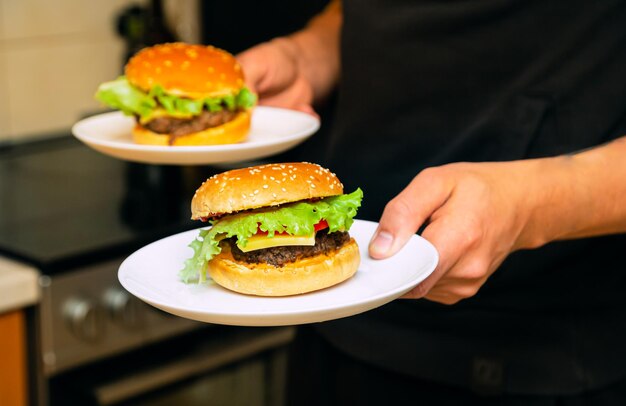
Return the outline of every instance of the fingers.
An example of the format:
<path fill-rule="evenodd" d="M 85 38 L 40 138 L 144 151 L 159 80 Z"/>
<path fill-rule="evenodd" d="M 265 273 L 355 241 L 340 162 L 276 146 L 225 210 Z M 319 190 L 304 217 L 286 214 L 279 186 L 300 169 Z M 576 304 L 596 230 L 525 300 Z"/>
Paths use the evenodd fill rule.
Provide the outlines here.
<path fill-rule="evenodd" d="M 432 244 L 436 249 L 439 255 L 439 261 L 436 268 L 433 273 L 409 292 L 402 297 L 414 299 L 425 297 L 429 294 L 432 288 L 452 269 L 457 265 L 461 258 L 461 251 L 457 248 L 461 246 L 457 236 L 450 229 L 445 218 L 431 222 L 421 235 Z"/>
<path fill-rule="evenodd" d="M 240 64 L 245 75 L 246 86 L 254 93 L 258 93 L 259 84 L 262 82 L 263 78 L 267 76 L 268 68 L 268 64 L 262 62 L 264 52 L 262 48 L 263 44 L 249 49 L 237 55 L 236 58 Z"/>
<path fill-rule="evenodd" d="M 317 116 L 312 107 L 313 97 L 313 89 L 310 83 L 304 78 L 299 70 L 292 45 L 287 38 L 278 38 L 269 42 L 258 45 L 241 53 L 237 57 L 245 74 L 246 85 L 259 96 L 259 105 L 271 106 L 292 109 L 302 111 L 312 115 Z"/>
<path fill-rule="evenodd" d="M 298 79 L 293 82 L 290 86 L 285 88 L 279 93 L 267 95 L 260 100 L 258 104 L 269 106 L 281 107 L 303 111 L 315 115 L 315 113 L 311 105 L 313 96 L 311 87 L 305 81 Z"/>
<path fill-rule="evenodd" d="M 432 274 L 403 297 L 412 299 L 423 298 L 446 304 L 454 304 L 461 300 L 474 296 L 486 281 L 490 275 L 504 259 L 505 255 L 493 255 L 483 247 L 478 249 L 476 243 L 478 233 L 472 234 L 469 228 L 461 227 L 455 230 L 440 221 L 432 224 L 424 231 L 423 236 L 434 244 L 440 255 L 440 261 Z"/>
<path fill-rule="evenodd" d="M 450 186 L 446 184 L 445 179 L 437 177 L 433 169 L 427 169 L 418 174 L 408 186 L 401 193 L 388 203 L 384 210 L 377 229 L 369 245 L 369 255 L 376 259 L 381 259 L 393 255 L 401 249 L 409 239 L 434 212 L 445 203 L 451 192 Z"/>

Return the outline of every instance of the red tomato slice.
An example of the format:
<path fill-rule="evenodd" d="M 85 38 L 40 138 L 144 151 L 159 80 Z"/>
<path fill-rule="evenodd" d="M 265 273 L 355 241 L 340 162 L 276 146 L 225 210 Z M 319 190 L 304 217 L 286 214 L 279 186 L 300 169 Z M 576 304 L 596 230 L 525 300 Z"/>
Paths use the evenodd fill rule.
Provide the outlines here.
<path fill-rule="evenodd" d="M 322 230 L 329 227 L 329 226 L 326 220 L 322 220 L 314 226 L 315 233 L 316 232 Z"/>

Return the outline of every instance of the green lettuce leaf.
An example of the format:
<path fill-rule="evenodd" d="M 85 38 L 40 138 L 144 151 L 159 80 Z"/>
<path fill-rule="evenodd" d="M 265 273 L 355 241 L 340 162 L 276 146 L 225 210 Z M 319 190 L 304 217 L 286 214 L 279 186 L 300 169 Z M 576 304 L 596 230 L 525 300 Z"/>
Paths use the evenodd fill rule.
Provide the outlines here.
<path fill-rule="evenodd" d="M 121 111 L 128 115 L 137 115 L 143 118 L 149 117 L 156 108 L 162 107 L 169 113 L 173 115 L 199 115 L 205 106 L 210 112 L 216 112 L 226 108 L 233 110 L 240 108 L 245 109 L 253 107 L 256 102 L 256 96 L 244 86 L 237 95 L 227 95 L 218 98 L 192 99 L 177 96 L 166 93 L 162 86 L 156 85 L 147 93 L 129 83 L 126 77 L 122 76 L 117 79 L 100 85 L 95 95 L 96 99 L 113 108 Z"/>
<path fill-rule="evenodd" d="M 124 76 L 112 81 L 106 82 L 100 85 L 96 94 L 96 98 L 100 101 L 115 109 L 120 110 L 128 115 L 137 114 L 141 116 L 149 114 L 153 109 L 158 106 L 154 98 L 135 87 L 130 85 Z"/>
<path fill-rule="evenodd" d="M 198 237 L 189 245 L 194 252 L 193 256 L 185 261 L 185 266 L 180 272 L 179 276 L 184 282 L 195 281 L 202 282 L 206 280 L 206 274 L 207 262 L 221 252 L 219 241 L 224 238 L 236 237 L 240 245 L 245 246 L 251 236 L 257 233 L 257 229 L 267 232 L 268 238 L 272 238 L 276 233 L 286 233 L 299 236 L 313 234 L 314 226 L 322 220 L 327 220 L 330 232 L 349 230 L 362 200 L 363 193 L 360 188 L 352 193 L 330 197 L 314 202 L 300 202 L 282 206 L 276 209 L 261 209 L 223 217 L 213 222 L 211 228 L 201 230 Z"/>

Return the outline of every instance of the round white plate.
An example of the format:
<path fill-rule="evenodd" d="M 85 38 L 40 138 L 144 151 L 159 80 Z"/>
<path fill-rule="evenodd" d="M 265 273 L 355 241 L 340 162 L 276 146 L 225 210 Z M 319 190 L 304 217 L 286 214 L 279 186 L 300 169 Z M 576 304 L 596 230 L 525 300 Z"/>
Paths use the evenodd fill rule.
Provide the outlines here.
<path fill-rule="evenodd" d="M 296 111 L 271 107 L 259 106 L 254 109 L 250 132 L 246 141 L 236 144 L 205 146 L 169 146 L 141 145 L 133 142 L 131 132 L 135 122 L 134 118 L 124 115 L 120 112 L 114 112 L 97 115 L 80 121 L 73 126 L 72 131 L 77 138 L 99 152 L 124 160 L 146 163 L 192 165 L 243 161 L 265 157 L 285 151 L 302 142 L 318 130 L 320 123 L 318 119 L 308 114 Z"/>
<path fill-rule="evenodd" d="M 162 310 L 185 318 L 211 323 L 247 326 L 268 326 L 291 325 L 325 321 L 349 316 L 367 311 L 392 301 L 407 292 L 433 272 L 438 261 L 438 255 L 434 247 L 416 234 L 398 254 L 386 260 L 373 260 L 367 254 L 368 243 L 378 224 L 372 222 L 356 220 L 350 231 L 361 248 L 361 264 L 356 274 L 349 280 L 326 289 L 301 295 L 282 297 L 262 297 L 239 294 L 225 289 L 210 281 L 203 284 L 185 284 L 178 279 L 178 271 L 193 251 L 186 246 L 198 235 L 197 229 L 173 235 L 145 246 L 128 257 L 120 266 L 118 277 L 123 287 L 138 298 Z"/>

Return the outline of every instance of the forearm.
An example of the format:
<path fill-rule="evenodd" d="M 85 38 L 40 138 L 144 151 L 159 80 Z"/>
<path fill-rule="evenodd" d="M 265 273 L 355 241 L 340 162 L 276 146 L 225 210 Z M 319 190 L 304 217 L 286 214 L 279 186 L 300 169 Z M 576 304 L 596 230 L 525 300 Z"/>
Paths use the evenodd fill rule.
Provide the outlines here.
<path fill-rule="evenodd" d="M 304 29 L 286 37 L 274 40 L 286 49 L 297 61 L 300 69 L 313 88 L 315 102 L 322 100 L 330 93 L 337 83 L 340 69 L 339 40 L 342 21 L 341 1 L 335 0 L 321 13 L 310 21 Z"/>
<path fill-rule="evenodd" d="M 519 248 L 530 248 L 539 246 L 552 241 L 626 232 L 626 136 L 607 144 L 573 155 L 535 160 L 530 165 L 532 179 L 536 179 L 530 187 L 526 199 L 531 209 L 519 240 Z"/>

